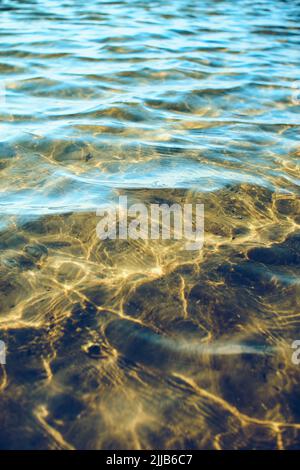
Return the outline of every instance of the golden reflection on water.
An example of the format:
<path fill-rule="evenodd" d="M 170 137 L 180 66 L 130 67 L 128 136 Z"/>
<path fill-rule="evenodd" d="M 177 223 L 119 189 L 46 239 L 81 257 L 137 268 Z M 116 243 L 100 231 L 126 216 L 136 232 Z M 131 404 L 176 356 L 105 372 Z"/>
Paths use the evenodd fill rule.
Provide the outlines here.
<path fill-rule="evenodd" d="M 1 412 L 6 428 L 1 427 L 1 445 L 16 448 L 186 448 L 293 448 L 299 443 L 300 420 L 297 406 L 299 369 L 291 360 L 291 343 L 297 336 L 299 316 L 299 259 L 300 255 L 299 202 L 294 196 L 277 194 L 257 186 L 243 184 L 226 188 L 213 193 L 198 193 L 181 190 L 130 190 L 122 193 L 141 201 L 180 202 L 200 202 L 205 204 L 205 245 L 202 251 L 183 250 L 183 241 L 119 240 L 100 241 L 96 234 L 97 216 L 93 213 L 75 213 L 47 216 L 12 227 L 1 233 L 1 336 L 8 345 L 7 365 L 1 368 Z"/>
<path fill-rule="evenodd" d="M 299 366 L 292 363 L 292 341 L 300 339 L 299 318 L 300 203 L 299 198 L 299 84 L 299 1 L 261 0 L 204 0 L 112 0 L 108 2 L 72 0 L 6 0 L 0 4 L 0 337 L 7 345 L 7 365 L 0 365 L 0 449 L 154 449 L 285 449 L 300 448 Z M 202 251 L 186 251 L 184 241 L 118 240 L 101 241 L 96 237 L 97 209 L 120 195 L 140 203 L 203 203 L 205 207 L 205 244 Z"/>

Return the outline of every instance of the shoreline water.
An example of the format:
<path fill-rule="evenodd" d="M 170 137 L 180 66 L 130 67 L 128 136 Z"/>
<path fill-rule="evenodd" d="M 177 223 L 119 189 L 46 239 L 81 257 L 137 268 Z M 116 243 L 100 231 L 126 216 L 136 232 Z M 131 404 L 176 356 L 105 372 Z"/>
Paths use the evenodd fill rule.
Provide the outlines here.
<path fill-rule="evenodd" d="M 6 0 L 0 5 L 0 337 L 0 434 L 0 449 L 252 449 L 300 449 L 299 374 L 299 305 L 300 293 L 299 104 L 298 95 L 300 18 L 299 1 L 251 0 L 230 1 L 156 0 L 80 1 L 36 0 L 29 2 Z M 97 211 L 125 196 L 129 204 L 160 205 L 204 204 L 204 244 L 198 249 L 186 251 L 183 239 L 99 239 Z"/>

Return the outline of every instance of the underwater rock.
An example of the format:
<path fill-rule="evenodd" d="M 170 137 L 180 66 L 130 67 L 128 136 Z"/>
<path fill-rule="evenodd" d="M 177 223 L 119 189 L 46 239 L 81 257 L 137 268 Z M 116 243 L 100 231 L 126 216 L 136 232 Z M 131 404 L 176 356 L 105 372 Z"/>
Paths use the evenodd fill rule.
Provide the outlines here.
<path fill-rule="evenodd" d="M 51 400 L 49 409 L 51 418 L 59 420 L 67 420 L 71 421 L 75 420 L 84 409 L 85 408 L 83 403 L 71 394 L 61 394 L 56 396 Z"/>
<path fill-rule="evenodd" d="M 299 213 L 300 209 L 300 206 L 299 201 L 296 200 L 291 198 L 283 198 L 281 199 L 277 199 L 275 202 L 275 206 L 278 212 L 284 215 L 293 215 Z"/>
<path fill-rule="evenodd" d="M 24 271 L 33 269 L 36 267 L 35 263 L 30 257 L 22 255 L 17 255 L 13 256 L 4 258 L 1 260 L 3 265 L 9 268 L 16 268 L 20 270 L 20 271 Z"/>
<path fill-rule="evenodd" d="M 26 245 L 24 248 L 24 250 L 28 255 L 37 260 L 47 257 L 48 253 L 48 252 L 47 248 L 43 245 L 39 244 L 29 244 L 31 245 Z"/>
<path fill-rule="evenodd" d="M 18 402 L 15 398 L 2 396 L 0 400 L 1 413 L 0 420 L 0 449 L 3 450 L 32 450 L 49 449 L 53 448 L 53 439 L 46 434 L 39 424 L 33 417 L 31 412 L 28 408 L 27 403 L 22 402 L 19 397 Z"/>
<path fill-rule="evenodd" d="M 218 272 L 223 275 L 228 283 L 233 285 L 237 287 L 239 286 L 253 289 L 257 291 L 262 294 L 266 294 L 270 292 L 276 288 L 275 282 L 273 280 L 273 274 L 260 264 L 250 260 L 234 265 L 223 265 L 218 268 Z"/>
<path fill-rule="evenodd" d="M 249 259 L 266 264 L 275 265 L 291 265 L 299 263 L 299 259 L 295 252 L 288 248 L 280 245 L 276 246 L 275 245 L 269 248 L 260 247 L 254 248 L 248 251 L 248 255 Z"/>
<path fill-rule="evenodd" d="M 291 248 L 300 256 L 300 231 L 296 231 L 290 234 L 289 234 L 284 243 Z"/>
<path fill-rule="evenodd" d="M 15 232 L 11 233 L 7 231 L 6 231 L 0 234 L 0 248 L 1 250 L 8 249 L 14 249 L 24 245 L 27 241 L 27 239 L 23 236 Z"/>
<path fill-rule="evenodd" d="M 11 158 L 15 156 L 16 156 L 16 150 L 10 145 L 6 143 L 1 142 L 0 145 L 0 159 L 5 158 L 3 159 Z"/>

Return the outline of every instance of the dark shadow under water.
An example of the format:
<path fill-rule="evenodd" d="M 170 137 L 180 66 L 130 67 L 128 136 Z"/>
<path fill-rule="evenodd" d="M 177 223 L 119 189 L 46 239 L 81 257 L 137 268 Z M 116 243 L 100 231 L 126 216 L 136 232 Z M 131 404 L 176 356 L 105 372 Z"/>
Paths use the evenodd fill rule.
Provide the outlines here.
<path fill-rule="evenodd" d="M 26 222 L 2 232 L 0 237 L 1 253 L 1 336 L 7 345 L 7 365 L 1 367 L 0 440 L 1 448 L 96 448 L 109 449 L 132 448 L 237 448 L 294 448 L 299 446 L 300 419 L 298 405 L 299 366 L 292 364 L 292 343 L 298 335 L 300 234 L 299 227 L 299 201 L 291 195 L 280 195 L 256 186 L 238 184 L 213 193 L 197 194 L 182 190 L 154 190 L 124 191 L 128 196 L 144 202 L 202 202 L 205 206 L 205 245 L 202 251 L 185 251 L 182 241 L 109 240 L 101 241 L 96 236 L 97 216 L 91 212 L 48 216 Z"/>

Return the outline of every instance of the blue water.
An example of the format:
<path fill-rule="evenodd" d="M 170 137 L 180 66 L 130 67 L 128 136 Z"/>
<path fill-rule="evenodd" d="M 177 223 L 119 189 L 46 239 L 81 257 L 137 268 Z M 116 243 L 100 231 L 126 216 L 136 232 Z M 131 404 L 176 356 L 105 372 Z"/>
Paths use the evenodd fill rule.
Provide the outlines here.
<path fill-rule="evenodd" d="M 299 197 L 300 65 L 300 0 L 87 0 L 0 0 L 0 339 L 7 346 L 7 364 L 0 364 L 0 449 L 300 449 L 299 364 L 294 361 L 292 344 L 300 338 L 300 201 Z M 96 209 L 114 202 L 120 194 L 136 202 L 182 204 L 196 202 L 204 204 L 204 247 L 200 250 L 185 250 L 183 240 L 100 240 L 96 233 Z"/>
<path fill-rule="evenodd" d="M 300 100 L 299 1 L 267 1 L 132 1 L 105 2 L 101 1 L 44 1 L 20 2 L 11 0 L 1 2 L 1 25 L 0 68 L 2 91 L 0 122 L 1 146 L 0 212 L 5 214 L 62 212 L 95 208 L 108 197 L 112 187 L 181 187 L 213 191 L 225 185 L 247 182 L 281 191 L 295 192 L 299 183 L 299 106 Z"/>

